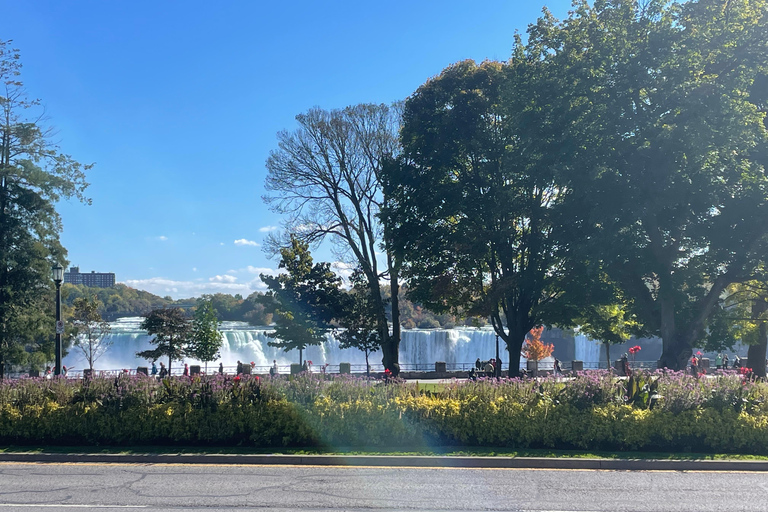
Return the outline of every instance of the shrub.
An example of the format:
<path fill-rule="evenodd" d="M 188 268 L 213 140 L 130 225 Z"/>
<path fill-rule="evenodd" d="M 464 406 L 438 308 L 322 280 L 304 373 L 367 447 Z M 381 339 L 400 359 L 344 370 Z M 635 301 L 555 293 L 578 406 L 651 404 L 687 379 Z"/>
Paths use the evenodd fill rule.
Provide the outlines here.
<path fill-rule="evenodd" d="M 768 385 L 734 374 L 699 380 L 681 373 L 665 372 L 633 376 L 633 381 L 615 379 L 607 372 L 584 372 L 565 382 L 551 378 L 536 380 L 484 380 L 448 385 L 440 392 L 419 392 L 417 386 L 399 381 L 388 384 L 345 376 L 302 375 L 287 379 L 215 376 L 158 380 L 139 375 L 86 381 L 30 379 L 0 382 L 0 442 L 5 444 L 94 445 L 235 445 L 261 447 L 310 446 L 374 448 L 411 448 L 441 445 L 602 450 L 681 450 L 768 453 Z M 652 404 L 649 399 L 652 388 L 657 399 Z"/>

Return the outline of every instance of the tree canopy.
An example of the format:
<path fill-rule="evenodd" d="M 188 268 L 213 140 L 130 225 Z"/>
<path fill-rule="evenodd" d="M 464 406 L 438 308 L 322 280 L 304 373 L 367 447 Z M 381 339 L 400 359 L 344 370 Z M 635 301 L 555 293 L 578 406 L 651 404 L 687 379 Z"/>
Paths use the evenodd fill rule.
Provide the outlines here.
<path fill-rule="evenodd" d="M 192 333 L 192 326 L 184 311 L 179 308 L 162 308 L 153 310 L 145 316 L 145 320 L 141 323 L 141 328 L 147 331 L 149 335 L 154 337 L 150 339 L 149 343 L 156 346 L 156 348 L 138 352 L 136 356 L 153 362 L 164 356 L 168 356 L 168 371 L 170 376 L 173 360 L 182 360 L 187 355 Z"/>
<path fill-rule="evenodd" d="M 7 363 L 26 364 L 30 359 L 30 351 L 43 351 L 51 360 L 54 317 L 51 269 L 54 263 L 65 264 L 66 251 L 60 243 L 61 220 L 55 209 L 56 201 L 73 197 L 89 204 L 84 192 L 86 187 L 85 172 L 90 166 L 81 164 L 60 150 L 50 139 L 50 130 L 43 124 L 44 120 L 39 101 L 27 99 L 20 77 L 21 65 L 19 50 L 13 48 L 10 41 L 0 41 L 0 379 Z"/>
<path fill-rule="evenodd" d="M 337 256 L 343 261 L 359 267 L 366 280 L 371 307 L 369 312 L 374 315 L 381 340 L 384 366 L 395 375 L 399 373 L 398 350 L 400 340 L 399 297 L 399 261 L 379 215 L 388 200 L 381 186 L 383 164 L 396 156 L 399 150 L 397 132 L 399 126 L 400 106 L 361 104 L 342 109 L 328 111 L 316 107 L 295 117 L 300 126 L 293 132 L 283 131 L 278 134 L 278 149 L 271 153 L 266 163 L 268 174 L 264 188 L 270 193 L 263 198 L 275 212 L 286 215 L 285 230 L 282 237 L 272 237 L 270 245 L 276 250 L 290 245 L 290 236 L 312 244 L 328 238 L 334 246 Z M 386 304 L 382 299 L 381 282 L 384 278 L 389 280 L 392 306 L 393 328 L 391 333 L 386 316 Z"/>
<path fill-rule="evenodd" d="M 282 348 L 287 351 L 298 349 L 300 353 L 300 365 L 303 350 L 308 346 L 321 344 L 325 339 L 325 334 L 332 328 L 331 322 L 342 314 L 341 308 L 343 303 L 340 278 L 331 271 L 329 263 L 314 263 L 307 244 L 292 236 L 290 247 L 282 247 L 279 268 L 286 271 L 275 276 L 261 274 L 262 281 L 268 286 L 269 290 L 264 298 L 274 315 L 275 324 L 274 329 L 268 336 L 277 340 L 269 342 L 270 346 Z"/>
<path fill-rule="evenodd" d="M 569 243 L 574 251 L 587 252 L 601 261 L 605 271 L 631 300 L 632 311 L 647 330 L 663 339 L 662 365 L 677 369 L 684 368 L 694 345 L 705 339 L 708 321 L 729 284 L 748 279 L 765 254 L 768 225 L 768 183 L 765 171 L 767 144 L 764 116 L 753 92 L 756 80 L 765 73 L 768 60 L 768 12 L 765 1 L 701 0 L 680 4 L 661 1 L 582 4 L 562 23 L 545 16 L 530 32 L 529 43 L 554 70 L 573 106 L 570 115 L 560 117 L 582 144 L 569 144 L 574 150 L 569 163 L 566 200 L 572 237 Z"/>
<path fill-rule="evenodd" d="M 212 304 L 211 300 L 204 298 L 198 306 L 194 314 L 192 325 L 192 333 L 188 353 L 192 356 L 205 363 L 207 372 L 207 363 L 213 361 L 219 357 L 219 351 L 223 342 L 222 336 L 219 330 L 220 323 L 217 318 L 216 312 Z"/>

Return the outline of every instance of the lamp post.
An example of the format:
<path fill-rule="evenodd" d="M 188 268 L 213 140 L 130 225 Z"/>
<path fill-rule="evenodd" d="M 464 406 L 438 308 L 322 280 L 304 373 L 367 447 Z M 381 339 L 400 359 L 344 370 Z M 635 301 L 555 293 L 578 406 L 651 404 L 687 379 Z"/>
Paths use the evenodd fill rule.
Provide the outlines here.
<path fill-rule="evenodd" d="M 53 268 L 53 277 L 56 287 L 56 320 L 55 343 L 55 367 L 54 374 L 58 376 L 61 374 L 62 364 L 62 346 L 61 335 L 63 332 L 63 323 L 61 320 L 61 296 L 60 289 L 63 278 L 63 268 L 57 263 Z"/>

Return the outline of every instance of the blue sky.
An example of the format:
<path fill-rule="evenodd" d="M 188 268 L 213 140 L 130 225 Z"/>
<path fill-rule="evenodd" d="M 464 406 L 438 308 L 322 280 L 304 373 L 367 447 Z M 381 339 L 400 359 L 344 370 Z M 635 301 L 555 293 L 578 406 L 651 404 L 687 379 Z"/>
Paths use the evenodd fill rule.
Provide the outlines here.
<path fill-rule="evenodd" d="M 58 206 L 64 222 L 62 238 L 71 262 L 85 271 L 115 272 L 119 283 L 177 298 L 216 292 L 248 294 L 262 287 L 257 273 L 277 268 L 259 246 L 270 229 L 280 226 L 280 217 L 271 213 L 262 202 L 266 157 L 276 146 L 276 132 L 295 128 L 294 116 L 314 106 L 331 109 L 364 102 L 387 103 L 405 98 L 429 78 L 457 60 L 508 59 L 515 33 L 536 20 L 544 4 L 559 18 L 566 16 L 570 0 L 508 1 L 315 2 L 75 1 L 0 0 L 3 22 L 0 37 L 21 50 L 24 80 L 29 97 L 41 98 L 61 149 L 83 163 L 96 163 L 89 174 L 91 206 L 65 201 Z M 315 259 L 331 261 L 330 252 L 320 249 Z"/>

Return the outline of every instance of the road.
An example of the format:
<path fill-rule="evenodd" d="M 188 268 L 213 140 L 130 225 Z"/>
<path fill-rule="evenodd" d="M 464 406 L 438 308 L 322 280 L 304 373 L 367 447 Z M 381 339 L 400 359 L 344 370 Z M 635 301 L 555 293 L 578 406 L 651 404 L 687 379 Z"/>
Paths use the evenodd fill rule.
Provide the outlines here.
<path fill-rule="evenodd" d="M 768 473 L 556 470 L 408 468 L 173 465 L 0 463 L 0 510 L 120 511 L 133 510 L 215 510 L 390 511 L 484 510 L 597 512 L 768 511 Z"/>

